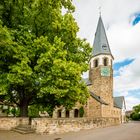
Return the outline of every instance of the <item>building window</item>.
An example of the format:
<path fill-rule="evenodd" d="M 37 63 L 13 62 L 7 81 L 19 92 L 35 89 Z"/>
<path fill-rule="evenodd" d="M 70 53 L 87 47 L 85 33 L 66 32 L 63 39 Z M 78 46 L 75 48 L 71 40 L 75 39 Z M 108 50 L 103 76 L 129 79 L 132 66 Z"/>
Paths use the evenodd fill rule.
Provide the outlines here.
<path fill-rule="evenodd" d="M 98 59 L 94 60 L 94 66 L 97 67 L 98 67 Z"/>
<path fill-rule="evenodd" d="M 70 113 L 69 110 L 66 110 L 66 118 L 69 118 L 70 117 Z"/>
<path fill-rule="evenodd" d="M 80 110 L 76 109 L 74 111 L 74 116 L 76 119 L 79 115 L 79 111 Z"/>
<path fill-rule="evenodd" d="M 107 45 L 103 44 L 105 45 L 102 46 L 103 50 L 107 50 Z"/>
<path fill-rule="evenodd" d="M 104 66 L 107 66 L 108 64 L 108 58 L 104 58 L 103 61 Z"/>
<path fill-rule="evenodd" d="M 58 118 L 61 118 L 63 116 L 61 114 L 62 110 L 58 110 L 57 115 Z"/>

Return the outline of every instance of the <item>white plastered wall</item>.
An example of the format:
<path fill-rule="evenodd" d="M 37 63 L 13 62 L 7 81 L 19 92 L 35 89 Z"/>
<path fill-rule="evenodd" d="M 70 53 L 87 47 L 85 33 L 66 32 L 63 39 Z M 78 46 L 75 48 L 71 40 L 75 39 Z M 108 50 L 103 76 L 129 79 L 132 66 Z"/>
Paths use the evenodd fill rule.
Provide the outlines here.
<path fill-rule="evenodd" d="M 92 60 L 90 60 L 91 68 L 95 67 L 94 66 L 94 60 L 98 59 L 98 65 L 103 65 L 103 58 L 108 58 L 108 65 L 111 65 L 113 61 L 113 59 L 111 55 L 105 55 L 101 54 L 103 55 L 98 55 L 90 59 Z"/>

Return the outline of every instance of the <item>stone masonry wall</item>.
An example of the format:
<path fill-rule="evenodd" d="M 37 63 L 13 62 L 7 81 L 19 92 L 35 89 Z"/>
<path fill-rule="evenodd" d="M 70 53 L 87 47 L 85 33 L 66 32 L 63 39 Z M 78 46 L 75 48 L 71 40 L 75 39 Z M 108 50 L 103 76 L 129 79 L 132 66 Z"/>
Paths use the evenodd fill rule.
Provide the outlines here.
<path fill-rule="evenodd" d="M 0 117 L 0 130 L 11 130 L 11 129 L 16 127 L 17 126 L 21 124 L 29 124 L 29 118 L 23 118 L 9 117 Z"/>
<path fill-rule="evenodd" d="M 120 122 L 118 118 L 67 118 L 69 119 L 65 118 L 56 119 L 50 118 L 34 118 L 31 123 L 31 127 L 35 129 L 37 134 L 58 134 L 73 131 L 78 131 L 82 129 L 86 129 L 97 128 L 105 127 L 109 126 L 116 125 L 120 124 Z M 29 124 L 29 119 L 27 118 L 23 118 L 1 117 L 0 120 L 0 130 L 10 130 L 15 127 L 22 124 Z"/>
<path fill-rule="evenodd" d="M 95 117 L 93 118 L 97 117 L 101 117 L 101 103 L 100 103 L 94 99 L 92 99 L 94 98 L 90 96 L 90 97 L 87 102 L 87 106 L 85 108 L 85 113 L 86 117 Z"/>
<path fill-rule="evenodd" d="M 43 134 L 55 134 L 68 132 L 73 131 L 78 131 L 82 129 L 87 129 L 96 128 L 105 127 L 109 126 L 116 125 L 120 124 L 120 122 L 118 118 L 78 118 L 60 119 L 37 118 L 36 118 L 32 120 L 32 128 L 36 129 L 36 133 Z"/>

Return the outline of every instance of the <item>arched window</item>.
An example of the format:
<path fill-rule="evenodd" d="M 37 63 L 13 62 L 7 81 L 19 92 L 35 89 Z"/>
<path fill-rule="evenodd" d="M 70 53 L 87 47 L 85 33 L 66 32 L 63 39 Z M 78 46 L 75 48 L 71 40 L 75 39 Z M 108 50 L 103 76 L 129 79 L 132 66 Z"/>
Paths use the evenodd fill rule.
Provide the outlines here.
<path fill-rule="evenodd" d="M 98 67 L 98 59 L 94 60 L 94 66 L 97 67 Z"/>
<path fill-rule="evenodd" d="M 61 114 L 62 110 L 58 110 L 57 115 L 58 118 L 61 118 L 63 116 Z"/>
<path fill-rule="evenodd" d="M 70 117 L 70 113 L 69 110 L 66 110 L 66 118 L 69 118 Z"/>
<path fill-rule="evenodd" d="M 74 111 L 74 117 L 78 118 L 77 117 L 79 116 L 79 111 L 80 110 L 76 109 Z"/>
<path fill-rule="evenodd" d="M 103 61 L 104 66 L 107 66 L 108 64 L 108 58 L 104 58 Z"/>

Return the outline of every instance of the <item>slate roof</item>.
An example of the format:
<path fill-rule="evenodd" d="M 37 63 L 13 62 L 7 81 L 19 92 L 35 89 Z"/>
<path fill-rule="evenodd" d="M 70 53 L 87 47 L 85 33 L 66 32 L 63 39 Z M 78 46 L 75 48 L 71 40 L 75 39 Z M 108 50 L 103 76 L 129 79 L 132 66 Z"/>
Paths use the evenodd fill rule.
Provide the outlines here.
<path fill-rule="evenodd" d="M 108 54 L 112 55 L 111 52 L 108 41 L 105 30 L 101 16 L 100 15 L 99 19 L 96 31 L 93 45 L 92 54 L 93 56 L 101 54 Z"/>
<path fill-rule="evenodd" d="M 101 103 L 101 104 L 108 105 L 105 101 L 100 98 L 100 96 L 98 96 L 91 91 L 90 90 L 90 95 L 97 101 Z"/>
<path fill-rule="evenodd" d="M 119 97 L 114 97 L 114 107 L 116 107 L 122 109 L 123 107 L 123 103 L 125 106 L 125 103 L 124 96 L 117 96 Z"/>

